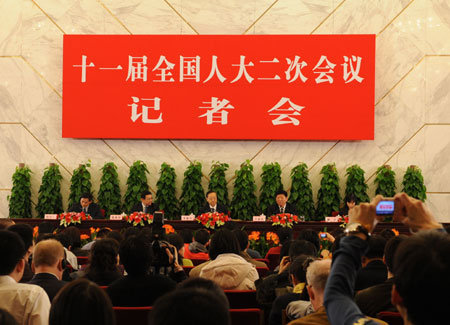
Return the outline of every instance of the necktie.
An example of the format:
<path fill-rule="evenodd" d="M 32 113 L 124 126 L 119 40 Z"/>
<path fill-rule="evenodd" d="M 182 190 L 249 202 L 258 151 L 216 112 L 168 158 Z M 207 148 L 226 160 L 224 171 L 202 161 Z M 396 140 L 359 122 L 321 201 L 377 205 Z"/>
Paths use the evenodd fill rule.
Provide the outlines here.
<path fill-rule="evenodd" d="M 280 207 L 280 213 L 283 214 L 284 212 L 284 207 Z"/>
<path fill-rule="evenodd" d="M 215 212 L 215 208 L 211 208 L 211 212 L 214 213 Z"/>
<path fill-rule="evenodd" d="M 87 208 L 85 207 L 84 206 L 83 211 L 86 215 L 87 213 Z"/>
<path fill-rule="evenodd" d="M 147 213 L 147 206 L 144 206 L 144 211 L 142 212 Z"/>

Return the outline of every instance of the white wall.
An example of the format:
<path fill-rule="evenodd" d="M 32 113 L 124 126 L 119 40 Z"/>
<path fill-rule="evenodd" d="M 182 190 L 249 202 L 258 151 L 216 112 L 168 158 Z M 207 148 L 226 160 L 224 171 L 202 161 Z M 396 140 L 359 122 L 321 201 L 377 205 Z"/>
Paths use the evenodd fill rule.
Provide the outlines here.
<path fill-rule="evenodd" d="M 258 184 L 262 165 L 266 162 L 278 161 L 283 168 L 284 187 L 290 187 L 289 172 L 301 160 L 311 167 L 310 175 L 315 194 L 319 186 L 321 166 L 336 161 L 343 186 L 346 166 L 356 163 L 363 167 L 372 195 L 374 191 L 373 176 L 380 164 L 388 163 L 395 169 L 399 184 L 408 165 L 415 164 L 422 168 L 428 192 L 428 204 L 441 221 L 450 222 L 450 172 L 448 160 L 450 147 L 450 1 L 444 0 L 196 0 L 0 0 L 0 160 L 0 216 L 8 216 L 7 196 L 12 186 L 11 176 L 19 162 L 25 162 L 33 171 L 33 202 L 37 202 L 37 193 L 44 168 L 51 162 L 60 164 L 64 179 L 62 187 L 66 207 L 71 173 L 82 161 L 92 160 L 93 187 L 97 192 L 101 174 L 99 169 L 105 162 L 114 161 L 118 166 L 123 192 L 129 166 L 134 160 L 141 159 L 147 163 L 150 171 L 149 184 L 155 190 L 161 163 L 165 161 L 176 168 L 180 189 L 184 170 L 192 160 L 203 162 L 203 171 L 206 176 L 213 160 L 229 163 L 230 191 L 234 172 L 245 159 L 252 159 Z M 62 83 L 62 37 L 64 33 L 99 34 L 338 34 L 373 33 L 377 34 L 375 133 L 375 141 L 335 142 L 296 141 L 292 142 L 243 141 L 89 140 L 61 139 Z M 205 189 L 208 181 L 204 178 Z"/>

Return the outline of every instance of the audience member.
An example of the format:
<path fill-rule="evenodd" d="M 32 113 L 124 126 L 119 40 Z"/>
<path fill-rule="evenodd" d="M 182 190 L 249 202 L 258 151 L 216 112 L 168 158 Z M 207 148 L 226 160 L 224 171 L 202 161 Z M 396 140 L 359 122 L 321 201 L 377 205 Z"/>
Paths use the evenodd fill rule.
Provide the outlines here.
<path fill-rule="evenodd" d="M 18 324 L 43 325 L 47 325 L 50 307 L 50 302 L 47 294 L 41 287 L 34 285 L 18 283 L 22 277 L 26 261 L 25 257 L 27 250 L 22 240 L 17 233 L 0 229 L 0 308 L 4 309 L 13 315 Z"/>
<path fill-rule="evenodd" d="M 58 233 L 55 238 L 57 240 L 63 245 L 65 252 L 66 259 L 68 263 L 72 268 L 74 271 L 78 270 L 78 262 L 77 258 L 73 252 L 71 250 L 73 244 L 72 237 L 67 233 L 63 231 L 63 232 Z"/>
<path fill-rule="evenodd" d="M 96 284 L 85 279 L 78 279 L 65 286 L 58 294 L 53 301 L 50 312 L 49 325 L 115 325 L 115 317 L 111 302 L 109 298 L 102 289 L 97 286 Z"/>
<path fill-rule="evenodd" d="M 8 218 L 0 218 L 0 230 L 3 230 L 15 224 L 15 223 L 12 219 Z"/>
<path fill-rule="evenodd" d="M 205 229 L 200 229 L 195 232 L 193 240 L 188 246 L 185 250 L 185 254 L 184 257 L 190 259 L 209 259 L 208 250 L 206 246 L 208 245 L 210 238 L 209 232 Z"/>
<path fill-rule="evenodd" d="M 390 229 L 383 229 L 379 234 L 379 236 L 383 237 L 384 239 L 385 237 L 386 242 L 390 240 L 392 238 L 396 236 L 394 232 Z"/>
<path fill-rule="evenodd" d="M 441 299 L 442 293 L 450 289 L 450 238 L 421 201 L 411 198 L 404 193 L 395 194 L 394 200 L 395 204 L 394 221 L 401 222 L 410 227 L 411 231 L 427 230 L 404 240 L 397 249 L 394 260 L 394 285 L 392 291 L 392 302 L 401 314 L 405 325 L 415 324 L 446 323 L 448 320 L 446 299 Z M 364 315 L 352 299 L 356 274 L 361 264 L 361 258 L 367 248 L 367 239 L 378 221 L 382 221 L 384 217 L 376 215 L 376 206 L 383 197 L 377 196 L 370 203 L 363 203 L 353 209 L 350 214 L 350 222 L 347 228 L 348 236 L 341 240 L 340 247 L 333 257 L 333 267 L 326 287 L 324 304 L 331 324 L 376 324 Z"/>
<path fill-rule="evenodd" d="M 94 242 L 96 243 L 92 248 L 89 263 L 82 276 L 94 282 L 100 286 L 107 286 L 116 280 L 121 278 L 122 274 L 118 267 L 119 257 L 118 258 L 119 246 L 116 240 L 105 238 Z"/>
<path fill-rule="evenodd" d="M 30 262 L 30 257 L 33 253 L 34 248 L 33 237 L 33 229 L 27 224 L 15 224 L 7 228 L 7 230 L 17 233 L 22 239 L 27 251 L 25 255 L 25 267 L 22 279 L 18 282 L 25 283 L 29 282 L 32 278 L 34 274 L 31 268 Z"/>
<path fill-rule="evenodd" d="M 84 250 L 90 251 L 95 242 L 102 239 L 107 237 L 108 233 L 110 233 L 112 230 L 109 228 L 106 227 L 102 228 L 98 231 L 96 236 L 94 240 L 84 245 L 81 249 Z"/>
<path fill-rule="evenodd" d="M 39 242 L 36 246 L 33 255 L 32 267 L 34 268 L 35 274 L 33 278 L 27 283 L 38 285 L 44 289 L 48 295 L 51 302 L 61 288 L 67 283 L 61 280 L 62 278 L 63 272 L 66 266 L 64 248 L 61 243 L 54 239 L 47 239 Z"/>
<path fill-rule="evenodd" d="M 368 239 L 368 243 L 369 249 L 364 255 L 362 259 L 362 268 L 358 271 L 356 279 L 355 288 L 356 291 L 362 290 L 375 285 L 383 283 L 387 278 L 387 270 L 386 266 L 383 261 L 384 249 L 386 244 L 386 240 L 382 237 L 378 235 L 373 235 Z"/>
<path fill-rule="evenodd" d="M 391 298 L 392 286 L 394 282 L 394 276 L 393 272 L 394 266 L 394 259 L 395 253 L 400 243 L 407 238 L 405 235 L 393 236 L 387 243 L 384 250 L 384 255 L 383 259 L 387 267 L 388 273 L 388 277 L 385 282 L 368 288 L 363 290 L 359 291 L 355 297 L 355 300 L 358 306 L 365 315 L 375 317 L 380 311 L 398 311 L 391 303 Z"/>
<path fill-rule="evenodd" d="M 76 256 L 88 256 L 89 252 L 81 249 L 81 235 L 80 231 L 77 227 L 73 226 L 70 226 L 65 229 L 62 232 L 70 237 L 71 244 L 70 248 L 67 248 Z M 64 244 L 63 242 L 63 246 L 65 246 Z"/>
<path fill-rule="evenodd" d="M 115 240 L 120 244 L 122 241 L 124 237 L 123 236 L 119 231 L 111 231 L 107 233 L 106 238 L 114 239 Z"/>
<path fill-rule="evenodd" d="M 83 212 L 87 215 L 89 215 L 94 219 L 103 219 L 104 217 L 98 204 L 94 203 L 93 202 L 93 197 L 91 193 L 83 193 L 80 198 L 79 203 L 75 203 L 67 210 L 70 212 L 75 212 L 79 213 Z"/>
<path fill-rule="evenodd" d="M 299 233 L 297 237 L 297 240 L 305 240 L 311 242 L 315 247 L 318 253 L 320 250 L 320 244 L 319 233 L 316 231 L 312 229 L 302 229 Z"/>
<path fill-rule="evenodd" d="M 254 282 L 259 278 L 258 273 L 254 265 L 248 263 L 245 259 L 240 256 L 240 247 L 237 239 L 229 229 L 222 229 L 215 232 L 211 240 L 209 255 L 211 259 L 200 271 L 199 276 L 212 280 L 218 284 L 223 290 L 254 290 L 255 286 Z"/>
<path fill-rule="evenodd" d="M 240 255 L 248 262 L 252 264 L 256 267 L 267 267 L 266 263 L 253 259 L 247 252 L 249 248 L 248 234 L 244 231 L 239 229 L 236 229 L 231 232 L 236 236 L 238 240 L 240 248 Z"/>
<path fill-rule="evenodd" d="M 187 289 L 191 289 L 202 290 L 210 292 L 214 294 L 214 295 L 222 300 L 222 304 L 228 308 L 229 308 L 229 301 L 222 288 L 217 285 L 214 281 L 205 278 L 196 277 L 190 278 L 177 285 L 177 290 Z"/>
<path fill-rule="evenodd" d="M 271 247 L 267 253 L 265 257 L 267 259 L 269 255 L 276 254 L 280 254 L 281 252 L 281 247 L 292 240 L 293 234 L 292 229 L 287 227 L 280 227 L 276 232 L 277 235 L 279 240 L 279 245 L 274 247 Z M 281 262 L 281 257 L 280 260 Z"/>
<path fill-rule="evenodd" d="M 5 310 L 0 308 L 0 324 L 3 325 L 18 325 L 18 324 L 13 316 L 9 312 Z"/>
<path fill-rule="evenodd" d="M 142 236 L 130 236 L 123 241 L 120 247 L 119 252 L 120 259 L 128 275 L 115 281 L 108 286 L 107 291 L 114 306 L 151 306 L 156 299 L 168 292 L 174 290 L 176 286 L 176 282 L 165 276 L 159 274 L 155 275 L 150 274 L 149 270 L 152 264 L 153 253 L 151 243 Z"/>
<path fill-rule="evenodd" d="M 178 257 L 181 262 L 182 262 L 182 266 L 193 266 L 193 262 L 189 259 L 184 258 L 185 252 L 185 248 L 184 244 L 183 239 L 179 234 L 173 233 L 175 234 L 169 234 L 168 237 L 168 242 L 176 248 L 178 252 Z"/>

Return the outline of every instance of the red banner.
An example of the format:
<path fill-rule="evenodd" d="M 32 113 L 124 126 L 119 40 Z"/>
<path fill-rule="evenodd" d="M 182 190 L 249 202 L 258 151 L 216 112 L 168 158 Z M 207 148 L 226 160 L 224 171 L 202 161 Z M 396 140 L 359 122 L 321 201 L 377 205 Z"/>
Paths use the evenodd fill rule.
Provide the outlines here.
<path fill-rule="evenodd" d="M 63 82 L 63 137 L 80 138 L 208 139 L 342 140 L 366 140 L 374 138 L 375 35 L 117 35 L 64 35 Z"/>

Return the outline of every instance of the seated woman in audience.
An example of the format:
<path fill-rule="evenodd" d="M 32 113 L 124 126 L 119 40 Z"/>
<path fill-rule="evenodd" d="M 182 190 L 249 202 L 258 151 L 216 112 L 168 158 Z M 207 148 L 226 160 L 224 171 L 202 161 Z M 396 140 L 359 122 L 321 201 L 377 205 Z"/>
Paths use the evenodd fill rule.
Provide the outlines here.
<path fill-rule="evenodd" d="M 174 246 L 177 249 L 178 253 L 178 259 L 182 264 L 182 266 L 193 266 L 193 262 L 189 259 L 184 258 L 185 248 L 183 238 L 178 234 L 169 234 L 167 238 L 169 243 Z"/>
<path fill-rule="evenodd" d="M 223 290 L 255 290 L 255 282 L 259 277 L 255 267 L 240 256 L 240 247 L 237 239 L 232 232 L 227 229 L 221 229 L 215 233 L 211 240 L 209 255 L 211 259 L 201 270 L 199 276 L 205 278 L 212 280 L 218 284 Z"/>
<path fill-rule="evenodd" d="M 115 317 L 110 299 L 103 290 L 94 283 L 85 279 L 78 279 L 65 286 L 57 295 L 53 301 L 50 311 L 49 321 L 49 325 L 115 325 Z"/>
<path fill-rule="evenodd" d="M 119 245 L 115 239 L 104 238 L 95 242 L 92 248 L 90 258 L 90 262 L 84 272 L 84 277 L 96 283 L 101 286 L 108 286 L 109 284 L 122 277 L 122 273 L 118 267 L 118 257 Z"/>

